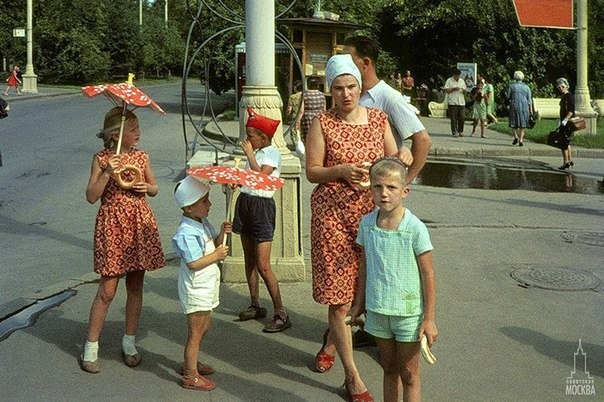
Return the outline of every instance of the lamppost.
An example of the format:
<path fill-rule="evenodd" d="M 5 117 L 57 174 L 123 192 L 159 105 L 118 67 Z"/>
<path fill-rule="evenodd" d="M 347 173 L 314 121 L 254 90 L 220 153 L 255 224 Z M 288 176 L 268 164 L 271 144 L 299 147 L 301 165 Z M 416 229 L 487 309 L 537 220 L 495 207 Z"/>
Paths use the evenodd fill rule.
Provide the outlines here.
<path fill-rule="evenodd" d="M 33 0 L 27 0 L 27 26 L 26 30 L 27 44 L 27 58 L 26 71 L 23 75 L 23 92 L 28 93 L 38 93 L 37 84 L 37 75 L 34 73 L 33 58 L 32 25 L 33 25 Z"/>
<path fill-rule="evenodd" d="M 587 0 L 577 0 L 577 62 L 577 79 L 575 91 L 576 109 L 577 114 L 584 117 L 587 122 L 587 132 L 590 134 L 597 134 L 597 114 L 591 106 L 589 89 L 587 84 L 588 78 L 588 30 L 587 7 Z"/>

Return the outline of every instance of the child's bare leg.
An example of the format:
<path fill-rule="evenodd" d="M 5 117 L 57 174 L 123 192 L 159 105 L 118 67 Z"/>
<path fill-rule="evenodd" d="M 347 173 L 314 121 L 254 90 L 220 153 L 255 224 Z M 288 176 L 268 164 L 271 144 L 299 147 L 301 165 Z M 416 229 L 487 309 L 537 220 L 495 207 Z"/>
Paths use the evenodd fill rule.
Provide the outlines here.
<path fill-rule="evenodd" d="M 252 239 L 245 236 L 241 236 L 242 245 L 244 254 L 246 277 L 250 294 L 251 302 L 252 306 L 260 306 L 259 289 L 259 276 L 257 267 L 258 263 L 258 255 L 256 247 L 256 242 Z"/>
<path fill-rule="evenodd" d="M 104 324 L 109 307 L 115 295 L 119 280 L 119 277 L 109 277 L 103 276 L 100 281 L 98 289 L 90 310 L 87 340 L 91 342 L 97 342 Z"/>
<path fill-rule="evenodd" d="M 384 402 L 397 402 L 400 400 L 401 390 L 402 387 L 399 372 L 399 364 L 397 352 L 397 342 L 393 339 L 376 338 L 380 359 L 383 370 L 383 398 Z"/>
<path fill-rule="evenodd" d="M 421 394 L 420 367 L 419 363 L 420 347 L 420 342 L 405 343 L 397 342 L 397 353 L 399 364 L 399 375 L 402 382 L 403 390 L 403 401 L 408 402 L 421 401 Z"/>
<path fill-rule="evenodd" d="M 137 331 L 142 308 L 143 296 L 143 284 L 145 271 L 137 271 L 135 272 L 131 272 L 126 275 L 126 283 L 127 295 L 126 306 L 125 329 L 125 335 L 135 335 Z"/>
<path fill-rule="evenodd" d="M 187 315 L 188 327 L 188 337 L 184 352 L 184 357 L 183 376 L 186 378 L 193 378 L 198 375 L 197 366 L 199 352 L 201 343 L 205 335 L 211 326 L 210 311 L 202 311 L 193 313 Z"/>
<path fill-rule="evenodd" d="M 257 257 L 257 270 L 266 285 L 274 306 L 275 312 L 285 312 L 284 309 L 280 292 L 278 281 L 271 267 L 270 259 L 272 243 L 273 242 L 267 241 L 266 242 L 256 243 Z"/>

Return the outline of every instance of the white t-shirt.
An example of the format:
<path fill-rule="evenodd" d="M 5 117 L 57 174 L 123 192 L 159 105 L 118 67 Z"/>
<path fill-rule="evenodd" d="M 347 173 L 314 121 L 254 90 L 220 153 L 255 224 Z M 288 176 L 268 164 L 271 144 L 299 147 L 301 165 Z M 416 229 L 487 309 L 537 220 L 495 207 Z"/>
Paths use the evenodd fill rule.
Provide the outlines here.
<path fill-rule="evenodd" d="M 255 157 L 256 161 L 260 166 L 267 165 L 274 168 L 270 176 L 280 177 L 281 167 L 281 153 L 272 145 L 270 145 L 255 152 Z M 258 190 L 252 189 L 243 185 L 240 192 L 265 198 L 272 198 L 275 192 L 276 191 Z M 249 161 L 247 161 L 245 166 L 248 170 L 250 167 Z"/>
<path fill-rule="evenodd" d="M 447 101 L 449 105 L 465 106 L 466 103 L 464 94 L 467 90 L 466 84 L 464 80 L 460 78 L 456 81 L 453 77 L 449 77 L 445 83 L 445 90 L 451 88 L 460 88 L 460 90 L 447 93 Z"/>
<path fill-rule="evenodd" d="M 404 99 L 402 94 L 382 80 L 378 84 L 364 93 L 361 97 L 359 102 L 362 106 L 377 108 L 385 112 L 388 116 L 393 134 L 399 148 L 403 145 L 403 140 L 408 138 L 414 134 L 425 129 L 425 128 L 411 107 Z"/>

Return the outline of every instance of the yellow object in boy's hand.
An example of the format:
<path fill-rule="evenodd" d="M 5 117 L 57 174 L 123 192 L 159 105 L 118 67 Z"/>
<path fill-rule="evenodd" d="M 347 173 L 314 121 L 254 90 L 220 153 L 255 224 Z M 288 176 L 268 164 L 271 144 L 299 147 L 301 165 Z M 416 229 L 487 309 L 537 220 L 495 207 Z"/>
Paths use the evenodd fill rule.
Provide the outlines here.
<path fill-rule="evenodd" d="M 432 353 L 429 348 L 427 340 L 426 335 L 423 335 L 420 342 L 421 352 L 422 355 L 429 364 L 433 364 L 436 362 L 436 358 Z"/>

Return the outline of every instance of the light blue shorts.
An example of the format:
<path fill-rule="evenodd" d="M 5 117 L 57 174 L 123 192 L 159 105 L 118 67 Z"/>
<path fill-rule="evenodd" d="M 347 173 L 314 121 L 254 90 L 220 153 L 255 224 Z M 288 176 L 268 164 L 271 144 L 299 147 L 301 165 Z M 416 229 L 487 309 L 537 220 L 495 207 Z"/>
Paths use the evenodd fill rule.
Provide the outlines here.
<path fill-rule="evenodd" d="M 399 342 L 419 342 L 419 328 L 422 322 L 423 316 L 394 316 L 382 314 L 367 310 L 366 314 L 365 331 L 376 337 L 386 339 L 394 339 Z"/>

